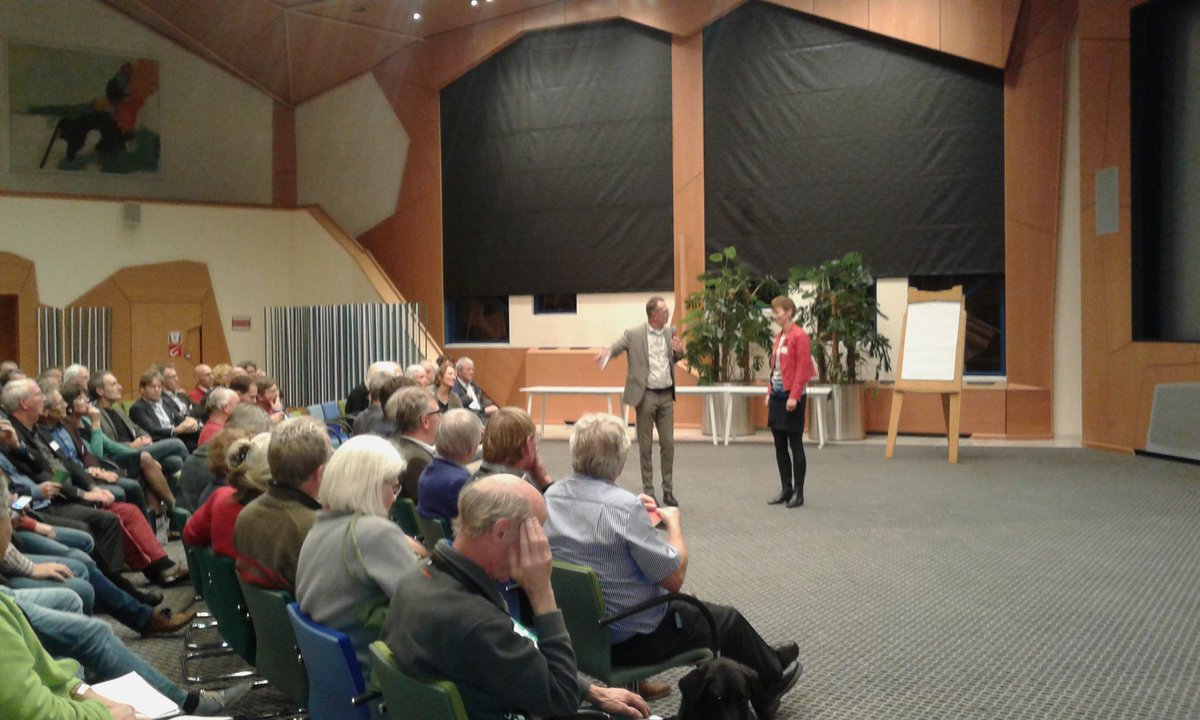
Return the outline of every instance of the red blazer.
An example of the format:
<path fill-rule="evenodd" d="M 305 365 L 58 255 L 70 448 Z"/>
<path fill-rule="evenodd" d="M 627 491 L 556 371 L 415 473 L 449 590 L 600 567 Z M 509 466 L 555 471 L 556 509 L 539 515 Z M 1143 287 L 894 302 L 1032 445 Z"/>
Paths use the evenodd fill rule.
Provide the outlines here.
<path fill-rule="evenodd" d="M 783 331 L 777 335 L 770 358 L 772 373 L 774 372 L 776 352 L 780 353 L 780 368 L 784 389 L 788 392 L 789 398 L 799 400 L 803 395 L 805 386 L 816 374 L 810 350 L 810 340 L 806 332 L 793 323 L 785 338 Z M 785 343 L 783 350 L 779 350 L 780 341 Z"/>

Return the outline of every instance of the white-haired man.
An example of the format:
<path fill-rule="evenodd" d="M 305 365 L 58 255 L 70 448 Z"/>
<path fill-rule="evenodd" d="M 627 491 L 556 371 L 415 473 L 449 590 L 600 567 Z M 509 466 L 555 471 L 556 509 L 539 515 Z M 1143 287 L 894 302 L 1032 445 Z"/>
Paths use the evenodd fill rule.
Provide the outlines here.
<path fill-rule="evenodd" d="M 681 590 L 687 572 L 688 554 L 681 529 L 679 508 L 657 506 L 649 495 L 636 496 L 614 484 L 624 467 L 630 445 L 623 420 L 608 414 L 586 414 L 576 423 L 570 440 L 573 474 L 551 485 L 544 493 L 549 515 L 545 531 L 555 558 L 591 567 L 597 572 L 608 612 L 617 613 L 649 599 Z M 685 602 L 670 601 L 609 626 L 613 663 L 625 665 L 654 663 L 689 649 L 712 646 L 712 630 L 698 608 Z M 715 619 L 722 655 L 751 667 L 776 700 L 794 685 L 799 675 L 798 646 L 792 641 L 772 649 L 735 608 L 706 603 Z M 647 510 L 657 510 L 666 528 L 665 539 L 652 527 Z"/>
<path fill-rule="evenodd" d="M 493 400 L 486 395 L 478 383 L 474 382 L 475 374 L 475 365 L 472 359 L 464 356 L 456 361 L 455 366 L 457 381 L 453 388 L 453 392 L 458 396 L 464 408 L 476 413 L 485 424 L 500 409 Z"/>

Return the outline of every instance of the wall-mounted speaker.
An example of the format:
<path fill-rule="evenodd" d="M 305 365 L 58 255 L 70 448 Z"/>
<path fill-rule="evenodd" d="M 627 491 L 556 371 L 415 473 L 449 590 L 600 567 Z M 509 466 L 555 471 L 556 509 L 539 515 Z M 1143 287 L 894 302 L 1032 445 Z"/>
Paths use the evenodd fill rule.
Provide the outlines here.
<path fill-rule="evenodd" d="M 136 226 L 140 224 L 141 220 L 141 207 L 140 203 L 124 203 L 122 207 L 122 213 L 125 224 L 132 226 Z"/>

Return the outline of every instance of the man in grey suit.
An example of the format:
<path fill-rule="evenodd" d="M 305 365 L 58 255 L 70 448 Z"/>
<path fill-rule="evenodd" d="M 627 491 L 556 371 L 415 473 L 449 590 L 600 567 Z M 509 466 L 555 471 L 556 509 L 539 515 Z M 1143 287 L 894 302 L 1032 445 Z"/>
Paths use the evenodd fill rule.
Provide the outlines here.
<path fill-rule="evenodd" d="M 660 462 L 664 506 L 679 506 L 673 492 L 673 406 L 675 398 L 674 366 L 684 355 L 684 344 L 667 323 L 671 311 L 662 296 L 654 296 L 647 301 L 647 322 L 629 329 L 609 348 L 597 354 L 597 360 L 603 368 L 612 357 L 627 353 L 627 373 L 622 402 L 635 408 L 643 493 L 654 497 L 652 452 L 653 430 L 657 428 L 660 446 Z"/>

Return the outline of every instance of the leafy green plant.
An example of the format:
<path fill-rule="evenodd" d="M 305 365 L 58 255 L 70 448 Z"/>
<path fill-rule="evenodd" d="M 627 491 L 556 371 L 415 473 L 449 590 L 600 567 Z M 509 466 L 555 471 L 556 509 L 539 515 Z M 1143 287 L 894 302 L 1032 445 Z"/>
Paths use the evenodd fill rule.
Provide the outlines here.
<path fill-rule="evenodd" d="M 789 273 L 789 288 L 801 288 L 800 296 L 811 303 L 802 305 L 798 312 L 798 320 L 810 334 L 812 351 L 817 368 L 819 382 L 833 384 L 851 384 L 859 382 L 859 368 L 868 358 L 877 359 L 876 380 L 881 370 L 890 371 L 890 341 L 875 330 L 876 316 L 882 316 L 872 290 L 873 278 L 864 266 L 860 254 L 851 252 L 840 259 L 831 260 L 815 267 L 793 267 Z M 804 287 L 801 283 L 811 283 L 811 287 Z"/>
<path fill-rule="evenodd" d="M 780 283 L 770 276 L 755 278 L 745 266 L 736 263 L 735 247 L 727 247 L 721 252 L 712 254 L 708 260 L 717 267 L 698 276 L 703 285 L 702 290 L 692 293 L 685 301 L 686 315 L 681 333 L 686 342 L 686 357 L 690 366 L 698 373 L 701 384 L 708 384 L 749 380 L 762 366 L 763 356 L 752 351 L 755 346 L 769 347 L 771 342 L 770 320 L 764 312 L 767 305 L 761 298 L 774 296 L 782 289 Z"/>

